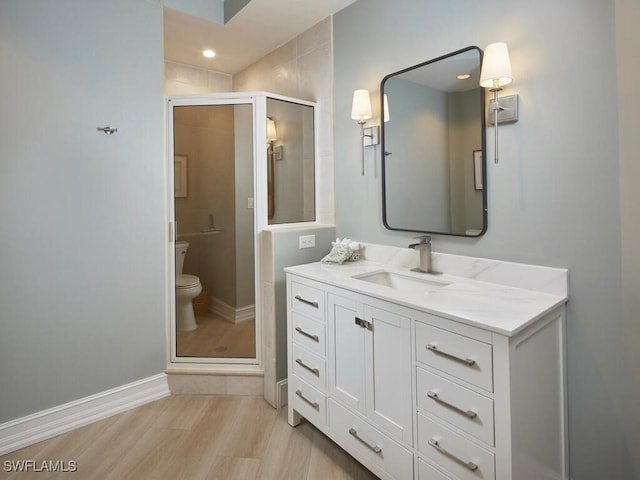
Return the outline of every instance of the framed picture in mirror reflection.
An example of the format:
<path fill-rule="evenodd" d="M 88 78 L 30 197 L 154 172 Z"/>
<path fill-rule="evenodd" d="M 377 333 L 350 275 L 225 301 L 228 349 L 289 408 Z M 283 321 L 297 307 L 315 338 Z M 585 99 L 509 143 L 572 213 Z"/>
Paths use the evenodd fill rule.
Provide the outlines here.
<path fill-rule="evenodd" d="M 174 155 L 174 196 L 177 198 L 187 198 L 187 184 L 188 186 L 187 177 L 187 155 Z"/>
<path fill-rule="evenodd" d="M 476 191 L 480 191 L 483 189 L 482 154 L 482 150 L 474 150 L 473 153 L 474 180 L 474 188 Z"/>

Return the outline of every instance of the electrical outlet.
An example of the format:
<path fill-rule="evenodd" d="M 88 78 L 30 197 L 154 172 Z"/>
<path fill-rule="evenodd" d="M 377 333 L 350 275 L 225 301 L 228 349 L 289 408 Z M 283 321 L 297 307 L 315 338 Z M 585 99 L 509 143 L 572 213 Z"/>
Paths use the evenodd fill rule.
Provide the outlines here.
<path fill-rule="evenodd" d="M 302 249 L 307 248 L 311 248 L 315 247 L 315 235 L 307 235 L 303 236 L 299 236 L 299 248 Z"/>
<path fill-rule="evenodd" d="M 247 202 L 247 208 L 249 209 L 253 209 L 254 207 L 254 198 L 252 197 L 248 197 Z"/>

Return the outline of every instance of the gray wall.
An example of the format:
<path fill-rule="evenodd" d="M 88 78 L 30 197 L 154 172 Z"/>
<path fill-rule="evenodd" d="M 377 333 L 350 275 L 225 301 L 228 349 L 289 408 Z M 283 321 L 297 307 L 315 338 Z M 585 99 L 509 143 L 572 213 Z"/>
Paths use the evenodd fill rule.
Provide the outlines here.
<path fill-rule="evenodd" d="M 162 14 L 160 5 L 143 0 L 85 1 L 3 0 L 0 4 L 0 154 L 1 175 L 0 202 L 0 263 L 2 270 L 0 289 L 0 423 L 163 372 L 165 365 L 165 262 L 166 242 L 162 102 Z M 110 137 L 96 130 L 96 126 L 117 126 L 118 132 Z"/>
<path fill-rule="evenodd" d="M 385 125 L 388 140 L 384 148 L 392 154 L 386 157 L 386 183 L 389 194 L 387 198 L 387 223 L 392 227 L 405 229 L 409 226 L 419 226 L 421 230 L 427 230 L 427 225 L 436 231 L 450 231 L 449 200 L 450 196 L 449 183 L 449 161 L 447 109 L 447 94 L 438 90 L 403 79 L 390 79 L 385 90 L 389 92 L 391 106 L 390 119 Z M 429 221 L 417 223 L 410 221 L 421 213 Z M 425 201 L 425 192 L 429 193 L 428 198 L 433 201 Z M 419 151 L 423 155 L 415 155 Z"/>
<path fill-rule="evenodd" d="M 621 225 L 618 114 L 615 74 L 638 73 L 637 56 L 630 48 L 617 66 L 614 3 L 597 0 L 538 1 L 534 4 L 525 0 L 476 2 L 471 0 L 448 2 L 432 0 L 359 1 L 334 16 L 335 115 L 337 236 L 406 247 L 412 241 L 411 234 L 385 231 L 381 222 L 379 178 L 371 171 L 366 177 L 360 177 L 358 125 L 350 119 L 351 94 L 356 87 L 378 91 L 380 79 L 386 74 L 469 45 L 485 46 L 498 40 L 509 43 L 515 81 L 503 93 L 520 93 L 520 122 L 500 129 L 500 165 L 488 164 L 489 225 L 487 234 L 477 240 L 434 237 L 433 242 L 436 251 L 569 268 L 568 355 L 570 454 L 572 478 L 582 480 L 640 478 L 640 450 L 637 446 L 640 336 L 637 325 L 638 299 L 637 273 L 625 269 L 625 322 L 622 309 L 622 263 L 638 266 L 638 249 L 632 232 L 621 250 L 621 229 L 638 233 L 637 207 L 631 214 L 630 203 L 637 204 L 638 171 L 632 160 L 631 120 L 632 107 L 622 107 L 627 119 L 622 168 L 635 176 L 624 181 Z M 637 20 L 638 2 L 619 0 L 620 22 L 632 12 Z M 626 22 L 625 39 L 637 48 L 639 34 Z M 637 98 L 637 83 L 623 83 L 630 97 Z M 491 160 L 494 149 L 489 141 L 488 156 Z M 373 149 L 367 149 L 369 162 L 373 161 Z"/>

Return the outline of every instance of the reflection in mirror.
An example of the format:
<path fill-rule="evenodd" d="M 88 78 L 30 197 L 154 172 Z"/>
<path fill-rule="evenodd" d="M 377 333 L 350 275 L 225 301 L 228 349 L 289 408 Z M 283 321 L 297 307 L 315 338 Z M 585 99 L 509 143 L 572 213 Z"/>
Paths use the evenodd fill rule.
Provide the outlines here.
<path fill-rule="evenodd" d="M 314 107 L 272 98 L 267 98 L 267 139 L 268 223 L 273 224 L 306 222 L 315 221 L 315 168 Z"/>
<path fill-rule="evenodd" d="M 251 103 L 234 104 L 173 106 L 173 137 L 176 173 L 174 201 L 177 238 L 175 243 L 176 267 L 176 352 L 178 357 L 217 359 L 222 362 L 256 361 L 254 242 L 254 210 L 247 208 L 247 200 L 253 198 L 253 110 Z"/>
<path fill-rule="evenodd" d="M 386 229 L 464 236 L 480 236 L 486 229 L 486 188 L 484 95 L 479 85 L 481 50 L 476 47 L 469 47 L 386 76 L 381 83 L 381 98 L 386 97 L 390 119 L 382 126 L 383 164 L 383 219 Z"/>

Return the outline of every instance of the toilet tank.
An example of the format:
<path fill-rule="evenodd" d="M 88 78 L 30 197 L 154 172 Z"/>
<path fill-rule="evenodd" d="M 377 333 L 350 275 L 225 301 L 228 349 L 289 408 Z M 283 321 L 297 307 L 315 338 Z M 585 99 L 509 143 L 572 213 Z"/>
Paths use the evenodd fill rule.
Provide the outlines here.
<path fill-rule="evenodd" d="M 175 241 L 175 257 L 176 267 L 175 274 L 178 275 L 183 273 L 184 258 L 185 258 L 189 243 L 185 241 Z"/>

